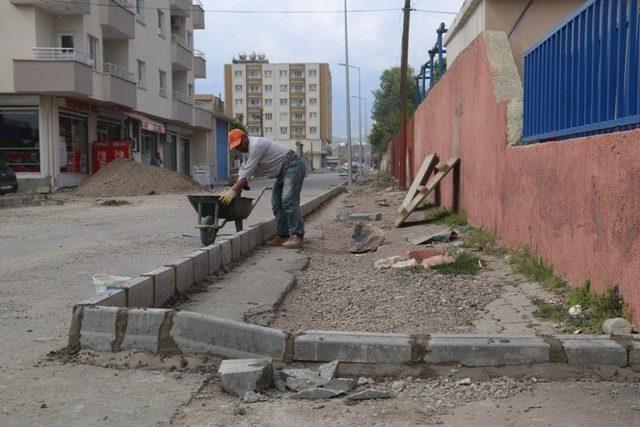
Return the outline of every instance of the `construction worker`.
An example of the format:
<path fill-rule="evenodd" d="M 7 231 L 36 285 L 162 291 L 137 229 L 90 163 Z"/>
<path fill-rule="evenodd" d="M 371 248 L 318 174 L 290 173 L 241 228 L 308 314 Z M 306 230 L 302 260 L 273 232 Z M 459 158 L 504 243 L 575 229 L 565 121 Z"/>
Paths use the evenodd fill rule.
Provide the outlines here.
<path fill-rule="evenodd" d="M 273 188 L 271 204 L 277 223 L 277 235 L 266 244 L 272 246 L 280 246 L 293 249 L 302 248 L 304 243 L 304 229 L 303 218 L 300 212 L 300 195 L 306 171 L 305 162 L 292 150 L 288 149 L 274 141 L 261 137 L 250 137 L 243 131 L 239 129 L 233 129 L 228 135 L 229 148 L 248 154 L 239 171 L 237 183 L 222 193 L 219 200 L 226 206 L 247 187 L 249 178 L 255 175 L 276 178 Z"/>

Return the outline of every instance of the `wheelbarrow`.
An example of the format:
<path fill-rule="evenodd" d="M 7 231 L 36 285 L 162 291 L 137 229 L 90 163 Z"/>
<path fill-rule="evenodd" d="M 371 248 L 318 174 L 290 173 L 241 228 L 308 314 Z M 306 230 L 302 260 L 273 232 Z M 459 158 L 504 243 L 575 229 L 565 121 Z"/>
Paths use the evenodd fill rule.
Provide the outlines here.
<path fill-rule="evenodd" d="M 225 226 L 228 221 L 235 221 L 236 232 L 243 230 L 243 220 L 248 217 L 266 190 L 272 190 L 271 186 L 263 189 L 255 200 L 247 197 L 235 197 L 229 205 L 225 205 L 220 202 L 218 195 L 206 195 L 196 194 L 187 196 L 191 204 L 198 214 L 198 221 L 196 228 L 200 230 L 201 243 L 206 246 L 213 244 L 217 236 L 219 230 Z"/>

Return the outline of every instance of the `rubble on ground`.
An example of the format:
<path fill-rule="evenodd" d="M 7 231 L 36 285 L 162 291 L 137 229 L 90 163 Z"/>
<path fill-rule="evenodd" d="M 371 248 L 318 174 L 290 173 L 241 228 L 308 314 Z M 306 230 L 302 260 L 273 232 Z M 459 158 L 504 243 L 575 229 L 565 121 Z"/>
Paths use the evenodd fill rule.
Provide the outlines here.
<path fill-rule="evenodd" d="M 336 215 L 336 220 L 344 222 L 353 221 L 378 221 L 382 219 L 382 213 L 363 212 L 361 213 L 342 213 Z"/>
<path fill-rule="evenodd" d="M 391 266 L 392 269 L 399 270 L 403 270 L 415 268 L 419 266 L 420 265 L 416 259 L 408 259 L 410 260 L 399 261 L 395 263 Z"/>
<path fill-rule="evenodd" d="M 117 159 L 102 168 L 95 174 L 83 182 L 72 194 L 76 196 L 85 197 L 108 198 L 127 196 L 139 196 L 155 194 L 199 192 L 206 190 L 193 181 L 191 181 L 179 173 L 166 168 L 143 165 L 129 159 Z"/>
<path fill-rule="evenodd" d="M 421 263 L 422 267 L 426 269 L 430 269 L 436 266 L 441 265 L 453 263 L 456 259 L 454 257 L 447 255 L 438 255 L 425 259 Z"/>
<path fill-rule="evenodd" d="M 603 332 L 610 335 L 628 335 L 632 333 L 632 329 L 630 323 L 626 319 L 622 318 L 611 318 L 604 321 L 602 327 Z"/>
<path fill-rule="evenodd" d="M 222 361 L 218 370 L 222 390 L 226 392 L 242 398 L 249 392 L 259 392 L 268 389 L 273 383 L 273 367 L 271 359 L 236 359 Z"/>
<path fill-rule="evenodd" d="M 393 393 L 389 391 L 385 390 L 371 389 L 365 389 L 346 398 L 347 401 L 367 400 L 372 399 L 388 399 L 394 397 Z"/>
<path fill-rule="evenodd" d="M 351 242 L 349 250 L 352 253 L 363 253 L 375 251 L 384 241 L 384 232 L 379 228 L 375 226 L 370 226 L 360 222 L 354 227 L 355 228 L 351 237 Z"/>
<path fill-rule="evenodd" d="M 374 264 L 374 267 L 376 270 L 387 269 L 391 268 L 394 264 L 404 259 L 400 256 L 393 256 L 391 257 L 385 258 L 377 260 Z"/>
<path fill-rule="evenodd" d="M 457 239 L 459 237 L 457 232 L 452 229 L 448 229 L 443 231 L 426 235 L 421 236 L 411 240 L 411 243 L 415 245 L 424 245 L 436 243 L 447 243 Z"/>

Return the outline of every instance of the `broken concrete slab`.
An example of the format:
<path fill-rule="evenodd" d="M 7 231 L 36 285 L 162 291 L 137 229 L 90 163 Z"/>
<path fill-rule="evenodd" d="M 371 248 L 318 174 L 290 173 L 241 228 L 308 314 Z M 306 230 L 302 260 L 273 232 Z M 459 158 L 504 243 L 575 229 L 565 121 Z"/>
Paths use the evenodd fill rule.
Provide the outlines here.
<path fill-rule="evenodd" d="M 605 365 L 618 366 L 626 366 L 628 362 L 627 350 L 620 344 L 606 336 L 589 335 L 568 335 L 558 337 L 562 342 L 563 347 L 567 356 L 567 362 L 572 365 L 585 366 Z"/>
<path fill-rule="evenodd" d="M 379 213 L 363 212 L 365 213 L 349 213 L 337 214 L 336 219 L 338 221 L 344 222 L 353 221 L 377 221 L 381 220 L 383 214 Z"/>
<path fill-rule="evenodd" d="M 259 392 L 267 389 L 273 384 L 273 367 L 271 358 L 263 359 L 247 359 L 223 360 L 218 370 L 221 389 L 226 392 L 243 398 L 247 392 Z"/>
<path fill-rule="evenodd" d="M 322 386 L 326 384 L 333 379 L 336 372 L 339 364 L 338 359 L 333 361 L 322 365 L 318 368 L 316 375 L 315 381 L 317 386 Z"/>
<path fill-rule="evenodd" d="M 350 250 L 351 253 L 363 253 L 375 251 L 384 241 L 384 232 L 379 228 L 375 226 L 368 226 L 361 222 L 359 222 L 355 227 L 351 237 Z"/>
<path fill-rule="evenodd" d="M 445 243 L 449 242 L 458 238 L 458 233 L 454 230 L 446 230 L 440 232 L 424 235 L 417 238 L 411 240 L 410 242 L 415 245 L 429 244 L 434 243 Z"/>
<path fill-rule="evenodd" d="M 394 395 L 391 391 L 375 389 L 365 389 L 346 398 L 346 401 L 350 401 L 350 402 L 354 401 L 374 399 L 389 399 L 394 397 Z"/>
<path fill-rule="evenodd" d="M 391 268 L 392 265 L 404 259 L 400 256 L 393 256 L 391 257 L 385 258 L 378 260 L 374 262 L 374 268 L 378 270 Z"/>
<path fill-rule="evenodd" d="M 290 399 L 306 399 L 311 400 L 324 399 L 328 399 L 346 394 L 342 391 L 316 387 L 301 391 L 292 395 Z"/>
<path fill-rule="evenodd" d="M 455 262 L 455 258 L 451 256 L 447 255 L 437 255 L 432 257 L 425 259 L 421 262 L 422 267 L 426 269 L 430 269 L 436 266 L 440 265 L 449 264 Z"/>
<path fill-rule="evenodd" d="M 337 391 L 341 391 L 345 393 L 349 392 L 355 388 L 358 380 L 351 378 L 334 378 L 322 387 L 328 389 Z"/>
<path fill-rule="evenodd" d="M 252 391 L 248 391 L 250 392 L 246 392 L 242 398 L 243 402 L 248 404 L 266 401 L 269 400 L 267 396 L 263 394 L 254 392 Z"/>
<path fill-rule="evenodd" d="M 419 266 L 420 265 L 416 259 L 408 259 L 410 260 L 406 260 L 397 262 L 391 266 L 392 269 L 399 270 L 411 269 Z"/>
<path fill-rule="evenodd" d="M 434 257 L 440 255 L 445 255 L 448 251 L 444 248 L 428 248 L 424 249 L 421 249 L 409 251 L 405 253 L 405 259 L 414 259 L 419 262 L 421 262 L 426 259 Z"/>
<path fill-rule="evenodd" d="M 602 327 L 603 332 L 610 335 L 629 335 L 633 332 L 630 323 L 626 319 L 622 318 L 612 318 L 604 321 Z"/>
<path fill-rule="evenodd" d="M 317 372 L 307 369 L 282 369 L 276 373 L 275 380 L 276 388 L 281 391 L 293 391 L 297 392 L 316 387 L 316 382 Z"/>

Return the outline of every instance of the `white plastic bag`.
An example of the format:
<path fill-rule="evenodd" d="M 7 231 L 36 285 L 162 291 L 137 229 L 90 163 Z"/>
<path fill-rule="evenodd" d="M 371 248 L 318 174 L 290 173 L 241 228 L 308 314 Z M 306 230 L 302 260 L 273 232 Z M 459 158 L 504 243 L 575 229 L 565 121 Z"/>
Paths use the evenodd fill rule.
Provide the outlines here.
<path fill-rule="evenodd" d="M 120 288 L 124 283 L 131 279 L 130 277 L 120 276 L 116 276 L 103 274 L 93 275 L 93 282 L 95 286 L 96 295 L 104 295 L 107 291 Z"/>

